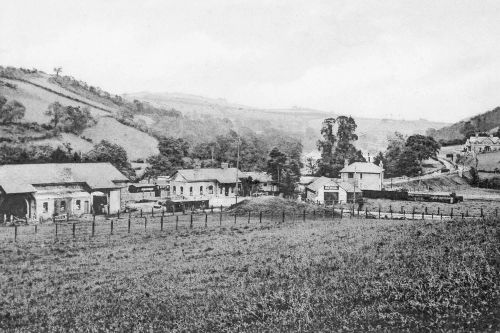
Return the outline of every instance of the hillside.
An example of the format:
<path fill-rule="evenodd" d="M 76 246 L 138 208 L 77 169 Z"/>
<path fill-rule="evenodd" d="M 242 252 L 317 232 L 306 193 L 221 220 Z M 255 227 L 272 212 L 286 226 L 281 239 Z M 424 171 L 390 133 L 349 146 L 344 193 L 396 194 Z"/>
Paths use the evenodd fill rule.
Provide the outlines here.
<path fill-rule="evenodd" d="M 207 116 L 213 116 L 227 118 L 237 127 L 248 127 L 258 132 L 273 128 L 279 129 L 300 136 L 304 145 L 304 151 L 316 150 L 316 142 L 319 138 L 322 121 L 328 117 L 335 117 L 340 114 L 336 113 L 304 108 L 261 109 L 230 103 L 222 99 L 213 99 L 192 95 L 181 94 L 141 92 L 137 93 L 123 94 L 124 98 L 129 100 L 138 99 L 146 101 L 157 107 L 168 109 L 172 108 L 195 119 Z M 397 131 L 406 135 L 417 134 L 424 134 L 427 128 L 439 128 L 448 125 L 444 123 L 432 122 L 423 119 L 412 120 L 379 119 L 355 117 L 358 127 L 357 132 L 359 139 L 357 143 L 358 147 L 373 154 L 386 149 L 387 145 L 387 136 Z"/>
<path fill-rule="evenodd" d="M 23 122 L 35 122 L 39 124 L 45 124 L 49 123 L 49 117 L 44 114 L 50 104 L 57 101 L 64 105 L 78 106 L 82 107 L 87 106 L 97 122 L 93 127 L 85 129 L 79 136 L 74 134 L 64 133 L 54 137 L 37 139 L 31 136 L 31 140 L 18 140 L 39 144 L 49 144 L 56 147 L 68 142 L 77 151 L 85 152 L 91 149 L 93 145 L 104 139 L 117 144 L 125 148 L 130 159 L 144 158 L 158 153 L 157 140 L 153 137 L 137 129 L 122 124 L 114 118 L 120 110 L 117 105 L 105 104 L 98 100 L 81 95 L 63 88 L 50 80 L 53 76 L 38 72 L 29 74 L 17 72 L 9 78 L 0 77 L 0 94 L 9 99 L 14 99 L 20 102 L 27 108 Z M 2 133 L 7 133 L 8 129 L 3 129 Z"/>
<path fill-rule="evenodd" d="M 449 141 L 454 140 L 465 140 L 470 133 L 481 132 L 496 131 L 500 124 L 500 106 L 494 109 L 486 112 L 445 127 L 438 129 L 429 129 L 428 134 L 439 140 Z"/>

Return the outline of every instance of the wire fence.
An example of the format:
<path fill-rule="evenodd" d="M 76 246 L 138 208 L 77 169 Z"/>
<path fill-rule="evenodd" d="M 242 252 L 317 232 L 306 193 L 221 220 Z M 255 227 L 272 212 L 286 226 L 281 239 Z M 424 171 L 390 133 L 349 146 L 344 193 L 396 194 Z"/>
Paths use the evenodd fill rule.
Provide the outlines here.
<path fill-rule="evenodd" d="M 0 227 L 0 244 L 5 243 L 27 241 L 88 240 L 96 238 L 150 232 L 176 232 L 190 230 L 208 229 L 256 224 L 262 226 L 282 225 L 292 223 L 323 221 L 333 221 L 341 219 L 393 219 L 416 220 L 433 220 L 474 219 L 487 217 L 481 209 L 481 215 L 469 215 L 464 213 L 454 214 L 453 209 L 449 211 L 439 210 L 435 212 L 413 210 L 407 211 L 403 209 L 399 211 L 390 209 L 389 211 L 375 210 L 363 209 L 352 205 L 347 207 L 323 206 L 316 209 L 272 211 L 240 211 L 234 212 L 211 208 L 207 210 L 175 213 L 170 213 L 153 209 L 149 212 L 119 213 L 112 216 L 96 216 L 89 215 L 78 218 L 71 218 L 54 223 L 27 225 L 16 225 Z M 490 214 L 488 217 L 498 217 L 498 209 L 494 214 Z"/>

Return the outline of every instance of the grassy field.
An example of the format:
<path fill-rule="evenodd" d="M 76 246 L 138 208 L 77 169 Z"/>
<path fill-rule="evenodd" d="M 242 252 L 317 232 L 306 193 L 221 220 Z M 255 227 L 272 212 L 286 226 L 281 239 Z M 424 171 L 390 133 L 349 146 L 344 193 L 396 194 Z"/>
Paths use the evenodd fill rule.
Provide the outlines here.
<path fill-rule="evenodd" d="M 225 220 L 221 228 L 213 221 L 204 228 L 200 219 L 192 230 L 185 227 L 160 232 L 157 224 L 139 232 L 142 222 L 134 220 L 134 232 L 95 237 L 60 238 L 42 237 L 28 241 L 3 240 L 0 244 L 0 331 L 212 331 L 223 332 L 246 331 L 424 331 L 483 331 L 500 329 L 500 231 L 498 220 L 441 222 L 344 219 L 277 224 L 270 221 L 247 223 L 242 215 L 236 225 Z"/>

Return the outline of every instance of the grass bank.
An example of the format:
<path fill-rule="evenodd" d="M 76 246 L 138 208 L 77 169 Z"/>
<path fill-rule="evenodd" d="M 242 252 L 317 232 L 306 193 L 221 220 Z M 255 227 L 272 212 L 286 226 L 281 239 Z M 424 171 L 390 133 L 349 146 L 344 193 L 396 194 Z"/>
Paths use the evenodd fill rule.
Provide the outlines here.
<path fill-rule="evenodd" d="M 176 233 L 118 235 L 83 241 L 5 243 L 0 245 L 0 330 L 57 331 L 227 331 L 378 331 L 385 330 L 396 331 L 443 330 L 447 331 L 500 330 L 500 230 L 497 220 L 440 222 L 345 219 L 341 221 L 318 221 L 275 226 L 250 224 L 243 226 L 187 230 Z"/>

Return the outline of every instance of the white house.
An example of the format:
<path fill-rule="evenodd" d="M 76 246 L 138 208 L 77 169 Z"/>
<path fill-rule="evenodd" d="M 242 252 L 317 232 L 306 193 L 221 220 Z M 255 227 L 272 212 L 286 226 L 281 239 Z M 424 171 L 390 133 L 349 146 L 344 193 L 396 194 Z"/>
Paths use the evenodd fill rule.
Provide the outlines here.
<path fill-rule="evenodd" d="M 353 202 L 358 195 L 362 196 L 360 188 L 356 188 L 351 184 L 337 179 L 324 177 L 320 177 L 305 187 L 306 195 L 307 200 L 322 204 L 325 203 L 329 204 L 334 203 L 342 203 Z"/>
<path fill-rule="evenodd" d="M 345 166 L 340 172 L 342 182 L 346 182 L 362 190 L 382 190 L 384 177 L 384 171 L 382 163 L 379 167 L 373 163 L 365 162 L 356 162 L 348 165 L 346 160 Z"/>
<path fill-rule="evenodd" d="M 245 178 L 245 174 L 236 168 L 230 168 L 227 163 L 222 163 L 220 168 L 206 168 L 184 169 L 176 171 L 170 180 L 170 197 L 179 197 L 189 199 L 209 199 L 213 197 L 232 197 L 236 196 L 235 186 L 238 181 L 238 190 L 241 191 L 241 179 Z"/>
<path fill-rule="evenodd" d="M 61 215 L 79 215 L 93 212 L 97 214 L 104 213 L 116 213 L 121 207 L 121 190 L 125 185 L 128 179 L 109 163 L 49 163 L 47 164 L 32 164 L 6 165 L 0 166 L 0 216 L 34 219 L 46 219 Z"/>
<path fill-rule="evenodd" d="M 491 134 L 488 136 L 479 136 L 476 132 L 475 136 L 471 136 L 466 142 L 464 146 L 464 151 L 473 151 L 478 153 L 491 151 L 495 151 L 500 150 L 500 138 L 496 137 Z"/>

